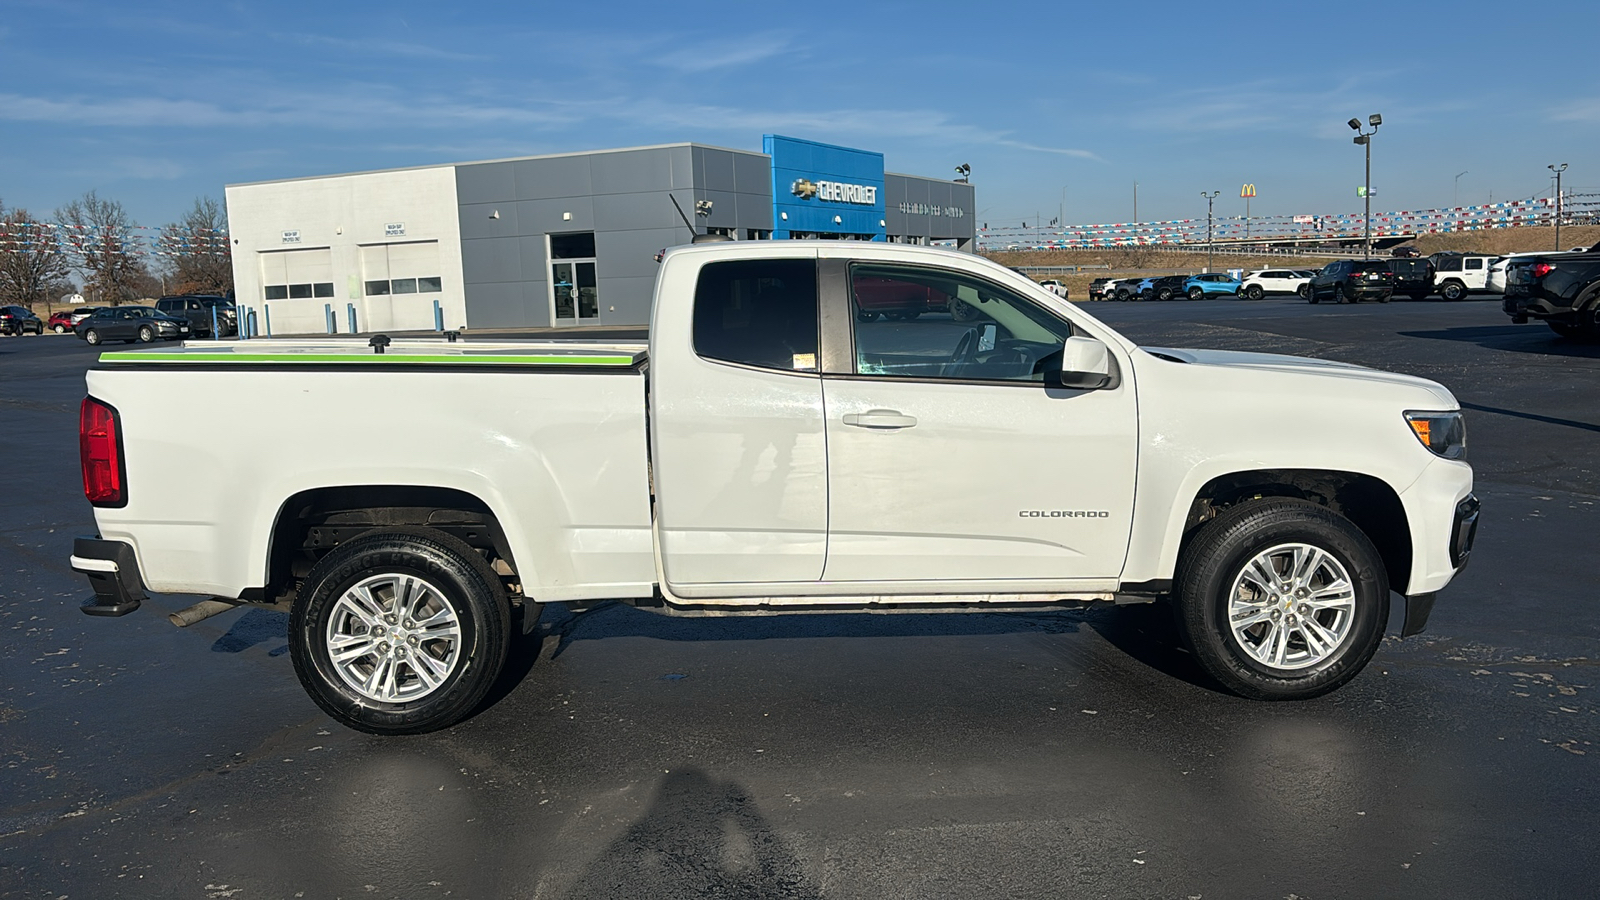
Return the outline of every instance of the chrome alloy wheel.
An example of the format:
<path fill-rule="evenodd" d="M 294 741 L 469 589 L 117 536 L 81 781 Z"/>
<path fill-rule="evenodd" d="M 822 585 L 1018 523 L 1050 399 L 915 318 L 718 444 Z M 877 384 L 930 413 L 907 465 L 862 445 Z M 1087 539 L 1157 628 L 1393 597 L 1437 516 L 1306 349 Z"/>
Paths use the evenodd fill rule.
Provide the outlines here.
<path fill-rule="evenodd" d="M 328 656 L 343 682 L 363 697 L 379 702 L 396 703 L 418 700 L 440 688 L 459 666 L 462 659 L 462 632 L 458 612 L 443 592 L 423 578 L 403 573 L 388 573 L 368 577 L 348 588 L 335 604 L 328 621 L 325 637 Z"/>
<path fill-rule="evenodd" d="M 1270 547 L 1250 559 L 1234 579 L 1228 602 L 1228 619 L 1232 634 L 1243 650 L 1259 663 L 1278 670 L 1293 671 L 1314 666 L 1332 657 L 1350 635 L 1355 611 L 1355 587 L 1343 563 L 1324 550 L 1301 542 Z"/>

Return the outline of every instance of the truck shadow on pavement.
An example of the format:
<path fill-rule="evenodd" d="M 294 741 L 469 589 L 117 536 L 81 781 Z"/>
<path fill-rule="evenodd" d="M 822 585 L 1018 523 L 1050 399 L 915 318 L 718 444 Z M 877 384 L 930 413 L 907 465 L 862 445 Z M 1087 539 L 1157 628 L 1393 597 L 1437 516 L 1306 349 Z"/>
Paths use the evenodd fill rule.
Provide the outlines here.
<path fill-rule="evenodd" d="M 782 842 L 748 793 L 733 781 L 717 781 L 698 769 L 672 773 L 662 780 L 646 813 L 585 866 L 561 895 L 569 898 L 676 897 L 767 898 L 822 898 L 822 893 L 806 876 L 802 863 Z"/>
<path fill-rule="evenodd" d="M 1600 344 L 1588 344 L 1558 337 L 1542 325 L 1529 325 L 1469 326 L 1421 331 L 1402 331 L 1397 334 L 1405 337 L 1473 343 L 1486 349 L 1566 357 L 1600 359 Z"/>

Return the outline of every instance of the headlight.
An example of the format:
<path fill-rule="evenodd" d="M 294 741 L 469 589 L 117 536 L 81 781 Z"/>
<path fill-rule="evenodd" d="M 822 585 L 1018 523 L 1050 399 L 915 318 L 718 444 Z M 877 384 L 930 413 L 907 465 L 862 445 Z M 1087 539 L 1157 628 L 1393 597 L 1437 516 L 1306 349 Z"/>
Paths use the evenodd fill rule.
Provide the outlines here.
<path fill-rule="evenodd" d="M 1466 452 L 1466 439 L 1463 415 L 1460 411 L 1440 412 L 1406 411 L 1404 416 L 1411 429 L 1424 446 L 1437 455 L 1449 459 L 1462 459 Z"/>

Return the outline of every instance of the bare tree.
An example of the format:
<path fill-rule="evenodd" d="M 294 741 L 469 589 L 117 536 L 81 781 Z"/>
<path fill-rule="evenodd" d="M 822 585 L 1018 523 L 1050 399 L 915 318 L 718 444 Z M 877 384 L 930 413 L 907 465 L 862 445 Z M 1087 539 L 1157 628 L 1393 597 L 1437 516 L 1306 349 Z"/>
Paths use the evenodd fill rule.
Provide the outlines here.
<path fill-rule="evenodd" d="M 133 225 L 119 201 L 102 199 L 92 190 L 57 212 L 58 223 L 62 230 L 62 239 L 77 258 L 77 265 L 86 276 L 85 288 L 94 294 L 97 302 L 114 305 L 152 293 L 149 289 L 153 280 L 146 266 L 145 251 L 133 236 Z"/>
<path fill-rule="evenodd" d="M 26 209 L 7 209 L 0 202 L 0 296 L 33 309 L 42 303 L 46 318 L 53 312 L 53 301 L 71 289 L 68 279 L 70 263 L 57 238 L 57 231 L 46 223 L 36 222 Z"/>
<path fill-rule="evenodd" d="M 233 289 L 233 274 L 225 211 L 213 197 L 199 197 L 179 222 L 164 226 L 157 241 L 156 252 L 171 280 L 169 286 L 174 293 L 197 293 L 225 295 Z"/>

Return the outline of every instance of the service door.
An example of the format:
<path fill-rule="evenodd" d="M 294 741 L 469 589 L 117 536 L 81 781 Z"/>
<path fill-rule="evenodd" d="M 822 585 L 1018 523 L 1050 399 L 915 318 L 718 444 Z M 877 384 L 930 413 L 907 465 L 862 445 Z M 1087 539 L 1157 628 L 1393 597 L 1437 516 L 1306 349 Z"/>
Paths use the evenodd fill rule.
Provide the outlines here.
<path fill-rule="evenodd" d="M 817 365 L 818 329 L 816 262 L 813 253 L 803 257 L 737 259 L 705 264 L 694 285 L 663 284 L 662 290 L 693 290 L 693 314 L 655 322 L 652 403 L 658 526 L 663 567 L 667 582 L 684 597 L 744 596 L 767 592 L 770 585 L 814 583 L 821 578 L 827 543 L 827 465 L 820 376 Z"/>
<path fill-rule="evenodd" d="M 1131 523 L 1138 432 L 1133 387 L 1126 377 L 1109 390 L 1081 391 L 1045 387 L 1044 372 L 1059 364 L 1061 344 L 1074 333 L 1070 323 L 1019 292 L 972 275 L 937 269 L 858 263 L 850 266 L 851 302 L 857 280 L 898 280 L 932 291 L 928 311 L 914 318 L 882 319 L 853 314 L 852 373 L 824 378 L 829 458 L 830 529 L 825 579 L 830 582 L 903 582 L 888 592 L 915 592 L 916 581 L 1051 582 L 1117 578 L 1123 567 Z"/>

